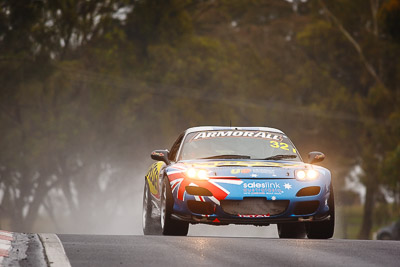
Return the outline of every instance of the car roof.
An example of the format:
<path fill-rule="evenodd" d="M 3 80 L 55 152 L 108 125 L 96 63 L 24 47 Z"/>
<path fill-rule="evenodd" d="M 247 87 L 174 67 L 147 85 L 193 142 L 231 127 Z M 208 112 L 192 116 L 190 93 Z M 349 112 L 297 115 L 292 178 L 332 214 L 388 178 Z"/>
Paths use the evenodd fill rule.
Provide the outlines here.
<path fill-rule="evenodd" d="M 280 130 L 275 128 L 265 127 L 237 127 L 219 126 L 197 126 L 199 127 L 194 127 L 190 128 L 185 131 L 187 135 L 188 134 L 193 132 L 204 131 L 209 131 L 226 130 L 230 130 L 259 131 L 266 131 L 280 133 L 285 134 Z"/>

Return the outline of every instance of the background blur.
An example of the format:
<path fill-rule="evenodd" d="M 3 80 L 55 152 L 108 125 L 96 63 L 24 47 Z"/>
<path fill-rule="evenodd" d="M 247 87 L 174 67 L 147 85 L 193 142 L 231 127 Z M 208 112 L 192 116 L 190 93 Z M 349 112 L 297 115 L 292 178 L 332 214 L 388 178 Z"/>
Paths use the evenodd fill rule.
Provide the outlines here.
<path fill-rule="evenodd" d="M 141 234 L 141 211 L 144 176 L 151 162 L 150 152 L 155 149 L 169 148 L 179 133 L 191 126 L 206 125 L 265 126 L 280 128 L 288 134 L 306 159 L 308 151 L 323 151 L 328 157 L 321 165 L 332 170 L 339 221 L 334 236 L 344 238 L 370 238 L 376 229 L 400 217 L 400 0 L 113 0 L 95 1 L 73 0 L 0 0 L 0 229 L 11 231 L 104 234 Z M 223 229 L 229 235 L 262 235 L 269 228 L 235 226 L 219 228 L 206 226 L 199 232 L 221 234 Z"/>

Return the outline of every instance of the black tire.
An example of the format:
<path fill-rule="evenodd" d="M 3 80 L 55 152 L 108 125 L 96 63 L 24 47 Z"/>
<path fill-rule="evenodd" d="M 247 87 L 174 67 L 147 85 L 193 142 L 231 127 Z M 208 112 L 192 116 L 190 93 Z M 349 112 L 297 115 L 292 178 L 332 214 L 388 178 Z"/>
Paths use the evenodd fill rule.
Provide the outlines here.
<path fill-rule="evenodd" d="M 310 239 L 327 239 L 332 238 L 334 233 L 335 219 L 334 193 L 332 185 L 330 187 L 330 195 L 328 201 L 330 219 L 328 220 L 317 222 L 310 222 L 306 224 L 307 236 Z"/>
<path fill-rule="evenodd" d="M 305 238 L 306 232 L 304 223 L 298 222 L 300 223 L 281 223 L 277 224 L 279 238 L 295 238 L 300 239 Z"/>
<path fill-rule="evenodd" d="M 152 217 L 152 212 L 153 206 L 151 202 L 151 197 L 149 187 L 147 181 L 145 181 L 144 191 L 143 195 L 143 199 L 142 220 L 142 226 L 144 235 L 157 235 L 161 234 L 161 230 L 160 221 L 155 218 Z"/>
<path fill-rule="evenodd" d="M 161 211 L 160 222 L 163 235 L 186 236 L 188 234 L 189 224 L 188 222 L 181 221 L 175 220 L 171 218 L 171 212 L 173 208 L 174 201 L 171 190 L 168 178 L 164 178 L 161 191 Z"/>

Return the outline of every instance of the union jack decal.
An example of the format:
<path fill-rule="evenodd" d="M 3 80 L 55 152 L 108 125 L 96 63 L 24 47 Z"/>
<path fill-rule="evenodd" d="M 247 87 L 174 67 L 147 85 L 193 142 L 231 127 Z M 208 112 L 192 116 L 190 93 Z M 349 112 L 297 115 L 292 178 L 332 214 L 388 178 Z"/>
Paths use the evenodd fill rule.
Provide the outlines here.
<path fill-rule="evenodd" d="M 199 201 L 205 202 L 205 198 L 207 198 L 219 205 L 221 200 L 225 199 L 230 193 L 227 189 L 220 185 L 220 183 L 236 184 L 239 185 L 243 183 L 242 181 L 237 179 L 233 179 L 229 177 L 218 177 L 218 179 L 202 180 L 198 180 L 187 178 L 185 173 L 186 169 L 177 166 L 176 170 L 172 170 L 167 173 L 170 181 L 171 189 L 173 194 L 177 193 L 177 199 L 184 201 L 186 192 L 185 190 L 186 186 L 197 186 L 202 187 L 207 189 L 211 192 L 213 196 L 195 196 L 195 199 Z"/>

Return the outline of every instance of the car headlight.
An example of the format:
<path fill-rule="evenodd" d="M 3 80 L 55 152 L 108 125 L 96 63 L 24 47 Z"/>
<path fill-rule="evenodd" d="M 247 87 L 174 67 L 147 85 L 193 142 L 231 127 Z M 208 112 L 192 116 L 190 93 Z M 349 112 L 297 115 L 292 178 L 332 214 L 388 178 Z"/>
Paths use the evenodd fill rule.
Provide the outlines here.
<path fill-rule="evenodd" d="M 318 176 L 318 172 L 312 169 L 310 170 L 298 170 L 295 172 L 295 176 L 297 180 L 304 181 L 310 181 L 315 180 Z"/>
<path fill-rule="evenodd" d="M 207 180 L 209 179 L 208 175 L 208 171 L 200 169 L 201 170 L 197 170 L 193 168 L 189 168 L 186 172 L 187 176 L 192 179 L 203 180 Z"/>

